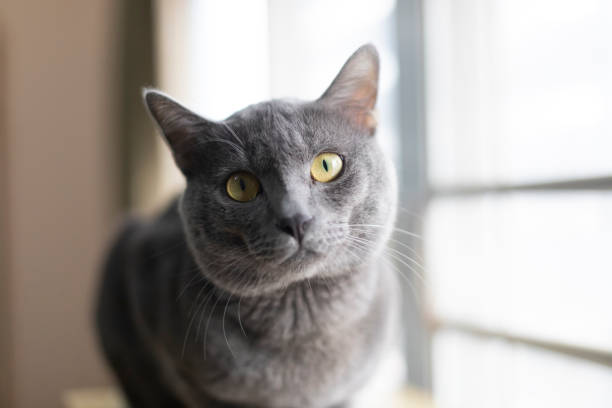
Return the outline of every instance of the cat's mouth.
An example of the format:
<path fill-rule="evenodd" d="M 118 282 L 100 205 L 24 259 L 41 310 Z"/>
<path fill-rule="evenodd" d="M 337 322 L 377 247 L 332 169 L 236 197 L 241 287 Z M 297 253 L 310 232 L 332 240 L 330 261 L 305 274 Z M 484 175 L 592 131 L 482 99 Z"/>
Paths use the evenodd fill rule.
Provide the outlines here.
<path fill-rule="evenodd" d="M 276 267 L 303 270 L 319 260 L 329 255 L 345 237 L 346 233 L 345 229 L 334 226 L 322 230 L 306 233 L 301 242 L 292 237 L 280 235 L 270 239 L 248 241 L 243 235 L 242 237 L 250 254 L 259 262 Z"/>
<path fill-rule="evenodd" d="M 290 265 L 296 263 L 303 264 L 312 261 L 321 256 L 321 254 L 311 248 L 309 248 L 302 244 L 297 246 L 296 248 L 290 251 L 278 260 L 277 265 L 281 266 Z"/>
<path fill-rule="evenodd" d="M 249 248 L 252 255 L 259 261 L 277 268 L 302 269 L 302 270 L 323 256 L 323 252 L 318 248 L 306 242 L 299 243 L 292 239 L 267 248 L 265 250 L 259 249 Z"/>

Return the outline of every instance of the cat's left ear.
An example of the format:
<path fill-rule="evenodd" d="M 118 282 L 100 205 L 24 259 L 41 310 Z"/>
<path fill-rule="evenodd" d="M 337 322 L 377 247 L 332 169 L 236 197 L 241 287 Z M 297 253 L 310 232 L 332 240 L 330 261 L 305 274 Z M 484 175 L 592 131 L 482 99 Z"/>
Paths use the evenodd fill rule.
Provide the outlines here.
<path fill-rule="evenodd" d="M 207 120 L 182 105 L 170 97 L 159 91 L 148 89 L 143 89 L 143 97 L 145 104 L 153 118 L 161 130 L 171 150 L 176 163 L 180 170 L 186 175 L 190 173 L 197 161 L 196 154 L 201 145 L 201 139 L 205 134 L 209 133 L 213 130 L 214 126 L 213 122 Z"/>
<path fill-rule="evenodd" d="M 332 83 L 319 100 L 329 106 L 337 108 L 346 114 L 349 120 L 357 126 L 365 129 L 371 134 L 375 133 L 377 122 L 374 110 L 377 98 L 379 74 L 379 59 L 377 49 L 371 44 L 366 44 L 358 49 L 346 62 Z"/>

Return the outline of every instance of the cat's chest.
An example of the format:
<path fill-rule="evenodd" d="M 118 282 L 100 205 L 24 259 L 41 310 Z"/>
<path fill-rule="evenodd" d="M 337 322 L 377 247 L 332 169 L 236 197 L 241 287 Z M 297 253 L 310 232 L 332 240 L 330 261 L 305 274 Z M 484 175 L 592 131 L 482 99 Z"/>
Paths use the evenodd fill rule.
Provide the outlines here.
<path fill-rule="evenodd" d="M 183 381 L 193 390 L 193 394 L 203 393 L 224 401 L 274 408 L 298 407 L 302 408 L 332 406 L 361 385 L 378 356 L 378 351 L 387 331 L 390 302 L 381 287 L 373 291 L 348 291 L 346 287 L 329 298 L 335 301 L 325 301 L 326 292 L 314 290 L 296 290 L 292 296 L 283 298 L 279 302 L 251 304 L 243 300 L 242 309 L 240 303 L 219 302 L 223 307 L 212 310 L 203 321 L 195 341 L 189 343 L 180 361 L 175 360 Z"/>
<path fill-rule="evenodd" d="M 321 336 L 290 341 L 276 346 L 251 343 L 242 333 L 231 333 L 209 339 L 206 349 L 208 355 L 207 360 L 195 365 L 192 372 L 197 378 L 196 382 L 205 392 L 223 400 L 241 402 L 248 402 L 267 407 L 317 407 L 331 405 L 340 396 L 346 394 L 346 389 L 354 388 L 356 383 L 364 376 L 363 370 L 368 366 L 367 360 L 374 360 L 376 355 L 366 335 L 352 331 L 344 333 L 340 332 L 333 336 Z"/>

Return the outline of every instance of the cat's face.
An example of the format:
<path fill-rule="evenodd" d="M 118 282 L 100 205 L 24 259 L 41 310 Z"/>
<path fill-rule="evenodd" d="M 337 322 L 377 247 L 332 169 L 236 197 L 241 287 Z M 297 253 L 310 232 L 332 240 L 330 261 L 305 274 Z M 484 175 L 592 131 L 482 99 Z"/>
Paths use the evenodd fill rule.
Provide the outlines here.
<path fill-rule="evenodd" d="M 262 294 L 305 279 L 333 278 L 371 260 L 384 243 L 395 214 L 395 182 L 390 162 L 379 149 L 374 135 L 375 125 L 371 111 L 375 103 L 379 61 L 373 48 L 365 46 L 354 54 L 324 96 L 313 102 L 270 101 L 248 107 L 219 123 L 205 120 L 158 93 L 149 91 L 145 96 L 148 106 L 164 132 L 179 166 L 187 178 L 187 186 L 181 201 L 181 213 L 191 249 L 203 272 L 217 285 L 233 293 L 244 295 Z"/>

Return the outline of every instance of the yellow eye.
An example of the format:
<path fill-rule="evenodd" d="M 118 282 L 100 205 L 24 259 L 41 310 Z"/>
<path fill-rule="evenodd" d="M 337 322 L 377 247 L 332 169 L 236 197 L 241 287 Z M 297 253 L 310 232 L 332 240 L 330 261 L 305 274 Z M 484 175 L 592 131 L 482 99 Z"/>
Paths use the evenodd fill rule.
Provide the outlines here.
<path fill-rule="evenodd" d="M 233 199 L 240 202 L 245 202 L 253 200 L 257 195 L 260 189 L 260 184 L 254 175 L 246 172 L 236 172 L 229 177 L 226 184 L 226 190 L 228 195 Z"/>
<path fill-rule="evenodd" d="M 343 164 L 341 157 L 337 154 L 333 153 L 320 153 L 314 160 L 311 167 L 311 176 L 316 180 L 320 182 L 329 182 L 335 179 L 339 175 L 341 170 L 342 170 Z"/>

